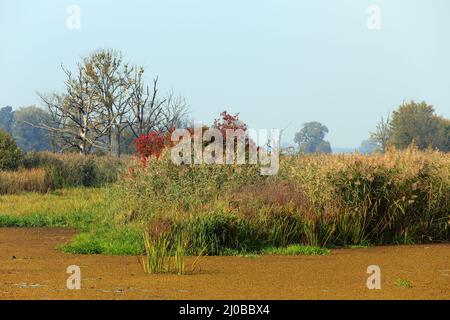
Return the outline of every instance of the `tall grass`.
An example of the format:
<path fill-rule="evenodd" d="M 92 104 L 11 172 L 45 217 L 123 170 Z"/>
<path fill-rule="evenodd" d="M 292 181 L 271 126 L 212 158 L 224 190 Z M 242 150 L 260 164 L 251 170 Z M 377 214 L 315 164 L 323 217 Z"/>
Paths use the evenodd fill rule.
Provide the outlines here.
<path fill-rule="evenodd" d="M 153 159 L 145 169 L 137 164 L 129 168 L 128 172 L 115 190 L 124 203 L 114 218 L 119 224 L 140 223 L 145 224 L 162 215 L 176 226 L 170 232 L 175 235 L 180 229 L 188 235 L 189 243 L 188 250 L 191 255 L 204 249 L 206 254 L 224 254 L 232 250 L 247 252 L 263 251 L 265 247 L 284 247 L 293 244 L 316 246 L 340 246 L 397 243 L 448 241 L 449 208 L 450 200 L 450 155 L 432 151 L 423 152 L 411 148 L 404 151 L 391 150 L 383 155 L 320 155 L 285 157 L 281 159 L 279 175 L 270 177 L 260 177 L 258 166 L 210 165 L 175 166 L 166 153 L 158 160 Z"/>
<path fill-rule="evenodd" d="M 145 255 L 138 257 L 140 263 L 144 272 L 147 273 L 175 273 L 180 275 L 186 273 L 185 260 L 185 256 L 188 250 L 187 247 L 189 243 L 183 232 L 179 232 L 173 233 L 173 226 L 171 221 L 167 219 L 156 219 L 150 226 L 148 231 L 143 233 L 143 237 L 145 250 Z M 190 273 L 191 272 L 195 271 L 195 267 L 202 252 L 200 252 L 191 267 Z"/>
<path fill-rule="evenodd" d="M 44 193 L 53 188 L 50 178 L 45 169 L 38 168 L 36 169 L 27 170 L 11 171 L 0 171 L 0 194 L 14 194 L 22 192 L 39 192 Z"/>
<path fill-rule="evenodd" d="M 120 171 L 129 160 L 115 157 L 90 155 L 86 156 L 75 154 L 55 154 L 47 152 L 32 152 L 26 154 L 23 161 L 23 168 L 18 171 L 0 171 L 0 194 L 10 194 L 30 191 L 43 193 L 52 190 L 63 188 L 83 186 L 88 187 L 99 187 L 116 181 Z"/>

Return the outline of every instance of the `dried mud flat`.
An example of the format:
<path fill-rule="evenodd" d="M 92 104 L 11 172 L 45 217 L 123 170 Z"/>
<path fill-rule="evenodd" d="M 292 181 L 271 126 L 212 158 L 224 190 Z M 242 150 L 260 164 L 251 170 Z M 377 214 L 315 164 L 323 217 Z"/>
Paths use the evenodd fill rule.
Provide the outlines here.
<path fill-rule="evenodd" d="M 69 241 L 75 232 L 63 229 L 17 228 L 0 228 L 0 299 L 450 299 L 450 244 L 376 247 L 372 248 L 333 250 L 333 254 L 328 256 L 262 256 L 258 258 L 232 257 L 203 257 L 200 263 L 201 271 L 193 275 L 144 275 L 135 257 L 88 255 L 73 255 L 60 252 L 57 248 L 59 244 Z M 368 276 L 366 272 L 368 265 L 378 265 L 382 269 L 381 290 L 368 290 L 366 286 Z M 66 268 L 70 265 L 78 265 L 81 269 L 81 290 L 70 290 L 66 288 L 67 273 Z M 402 287 L 395 283 L 397 279 L 406 279 L 412 284 L 411 288 Z"/>

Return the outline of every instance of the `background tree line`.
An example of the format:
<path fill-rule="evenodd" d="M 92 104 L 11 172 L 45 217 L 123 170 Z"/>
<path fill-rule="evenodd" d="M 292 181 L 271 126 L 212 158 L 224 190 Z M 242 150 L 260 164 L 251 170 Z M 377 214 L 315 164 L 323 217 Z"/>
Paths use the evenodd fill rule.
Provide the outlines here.
<path fill-rule="evenodd" d="M 371 133 L 370 139 L 364 142 L 365 146 L 375 151 L 385 152 L 388 147 L 393 146 L 398 149 L 404 149 L 413 144 L 422 150 L 430 148 L 444 152 L 450 152 L 450 120 L 437 115 L 433 106 L 423 102 L 418 103 L 414 101 L 409 101 L 402 104 L 385 119 L 381 119 L 374 132 Z"/>
<path fill-rule="evenodd" d="M 425 102 L 418 103 L 414 101 L 410 101 L 402 104 L 385 119 L 383 117 L 377 125 L 375 131 L 370 133 L 370 138 L 362 142 L 358 150 L 362 153 L 385 152 L 389 146 L 393 146 L 398 149 L 404 149 L 413 144 L 422 150 L 429 148 L 445 152 L 450 152 L 450 120 L 437 115 L 433 106 L 429 105 Z M 304 124 L 302 128 L 295 136 L 294 141 L 298 146 L 299 153 L 332 153 L 331 147 L 329 142 L 324 140 L 325 136 L 328 132 L 328 128 L 324 125 L 318 122 L 309 122 Z"/>
<path fill-rule="evenodd" d="M 153 132 L 166 133 L 171 128 L 186 128 L 193 125 L 188 117 L 188 105 L 183 97 L 171 93 L 161 96 L 158 87 L 158 77 L 154 78 L 150 86 L 144 82 L 144 68 L 124 62 L 122 55 L 119 51 L 106 49 L 97 51 L 81 59 L 74 71 L 61 67 L 65 75 L 64 91 L 45 94 L 38 94 L 47 110 L 32 106 L 19 109 L 15 111 L 9 106 L 0 109 L 0 129 L 11 134 L 19 147 L 24 151 L 77 152 L 81 154 L 107 154 L 119 156 L 124 153 L 129 154 L 134 152 L 133 141 L 140 136 Z M 450 151 L 450 120 L 439 116 L 435 112 L 434 107 L 424 102 L 409 101 L 402 104 L 385 119 L 381 119 L 374 132 L 370 132 L 370 138 L 362 142 L 358 151 L 362 153 L 383 152 L 390 146 L 403 149 L 414 143 L 419 149 L 431 148 L 445 152 Z M 329 129 L 318 121 L 305 123 L 294 139 L 300 153 L 332 153 L 331 144 L 324 139 Z"/>

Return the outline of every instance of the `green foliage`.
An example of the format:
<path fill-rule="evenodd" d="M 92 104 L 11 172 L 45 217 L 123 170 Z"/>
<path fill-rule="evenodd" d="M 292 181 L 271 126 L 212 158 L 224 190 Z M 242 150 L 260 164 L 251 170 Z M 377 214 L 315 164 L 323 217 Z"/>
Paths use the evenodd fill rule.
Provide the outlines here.
<path fill-rule="evenodd" d="M 450 142 L 448 132 L 449 123 L 448 120 L 438 117 L 435 113 L 434 107 L 425 102 L 417 103 L 412 101 L 407 103 L 402 104 L 398 109 L 393 112 L 390 124 L 390 129 L 392 133 L 391 140 L 394 145 L 399 149 L 403 149 L 414 143 L 420 149 L 425 149 L 429 147 L 443 151 L 450 151 Z"/>
<path fill-rule="evenodd" d="M 101 221 L 108 207 L 113 207 L 110 203 L 105 203 L 106 197 L 106 189 L 94 188 L 77 188 L 45 193 L 47 194 L 28 193 L 17 195 L 6 195 L 1 197 L 0 206 L 0 227 L 63 227 L 74 228 L 85 230 L 92 225 L 93 221 Z"/>
<path fill-rule="evenodd" d="M 21 164 L 23 156 L 21 151 L 15 142 L 12 138 L 6 131 L 0 130 L 0 171 L 5 170 L 16 170 Z"/>
<path fill-rule="evenodd" d="M 263 253 L 267 254 L 276 255 L 328 255 L 332 252 L 328 249 L 319 247 L 310 246 L 294 245 L 290 245 L 286 247 L 270 247 L 263 249 Z"/>
<path fill-rule="evenodd" d="M 324 140 L 325 136 L 328 132 L 328 128 L 320 123 L 318 122 L 309 122 L 304 124 L 302 129 L 298 132 L 295 135 L 294 141 L 298 144 L 301 153 L 323 153 L 327 154 L 332 152 L 331 148 L 330 143 Z"/>
<path fill-rule="evenodd" d="M 142 253 L 144 248 L 142 242 L 140 232 L 138 229 L 131 227 L 120 227 L 118 228 L 111 225 L 100 225 L 92 228 L 88 228 L 89 231 L 80 233 L 74 237 L 70 243 L 64 244 L 60 247 L 64 252 L 76 254 L 95 254 L 118 255 L 138 255 Z"/>
<path fill-rule="evenodd" d="M 370 154 L 382 151 L 377 142 L 377 141 L 371 138 L 363 141 L 358 149 L 358 152 L 362 154 Z"/>
<path fill-rule="evenodd" d="M 68 215 L 49 215 L 45 213 L 37 214 L 31 214 L 23 216 L 4 215 L 0 215 L 0 227 L 51 227 L 58 228 L 66 227 L 75 228 L 84 227 L 93 221 L 88 213 L 83 213 L 81 214 L 74 212 Z"/>
<path fill-rule="evenodd" d="M 404 288 L 408 288 L 408 289 L 413 287 L 410 281 L 406 279 L 402 279 L 398 278 L 397 280 L 396 278 L 395 284 L 400 287 Z"/>
<path fill-rule="evenodd" d="M 116 189 L 116 197 L 122 199 L 122 206 L 115 216 L 115 221 L 122 224 L 139 223 L 151 223 L 155 217 L 163 217 L 170 220 L 173 226 L 169 234 L 174 237 L 182 231 L 189 240 L 187 252 L 194 255 L 203 249 L 206 255 L 220 255 L 232 252 L 259 252 L 267 247 L 284 247 L 295 244 L 314 246 L 336 246 L 343 247 L 373 244 L 442 241 L 448 240 L 448 210 L 450 195 L 449 157 L 445 154 L 430 151 L 422 152 L 415 149 L 400 152 L 396 151 L 368 156 L 362 155 L 317 155 L 281 158 L 279 175 L 272 177 L 261 177 L 258 171 L 248 167 L 199 165 L 195 166 L 174 166 L 164 156 L 158 160 L 152 160 L 145 169 L 135 166 L 129 169 L 129 173 Z"/>
<path fill-rule="evenodd" d="M 14 113 L 11 106 L 7 106 L 0 109 L 0 130 L 3 130 L 9 133 L 11 133 L 13 127 L 14 119 Z"/>
<path fill-rule="evenodd" d="M 48 112 L 40 108 L 33 106 L 24 108 L 20 108 L 14 112 L 14 124 L 12 130 L 12 134 L 18 145 L 24 152 L 31 151 L 42 151 L 51 149 L 49 132 L 39 127 L 44 125 L 51 126 L 52 124 L 51 118 Z"/>
<path fill-rule="evenodd" d="M 258 168 L 241 166 L 175 166 L 164 156 L 157 160 L 151 160 L 145 170 L 138 164 L 129 168 L 128 172 L 114 188 L 60 190 L 43 195 L 29 194 L 3 196 L 0 205 L 0 226 L 45 226 L 76 227 L 83 232 L 63 247 L 64 251 L 75 253 L 131 254 L 139 255 L 146 254 L 142 233 L 153 229 L 166 231 L 162 233 L 153 232 L 152 240 L 163 234 L 169 244 L 164 254 L 166 271 L 169 257 L 172 273 L 174 264 L 178 265 L 177 274 L 183 267 L 183 256 L 258 254 L 265 251 L 285 254 L 315 251 L 304 247 L 355 247 L 371 244 L 388 244 L 448 241 L 448 208 L 450 204 L 450 158 L 447 154 L 410 148 L 403 151 L 389 151 L 384 154 L 368 155 L 314 155 L 281 158 L 279 175 L 271 177 L 260 177 Z"/>

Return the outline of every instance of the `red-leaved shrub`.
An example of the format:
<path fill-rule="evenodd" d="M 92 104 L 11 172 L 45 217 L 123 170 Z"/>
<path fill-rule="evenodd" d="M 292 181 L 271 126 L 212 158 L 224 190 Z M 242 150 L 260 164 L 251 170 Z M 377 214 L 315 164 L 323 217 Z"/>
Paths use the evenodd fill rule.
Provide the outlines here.
<path fill-rule="evenodd" d="M 148 134 L 144 134 L 134 140 L 134 144 L 137 152 L 140 157 L 142 165 L 146 166 L 149 157 L 153 156 L 159 158 L 166 145 L 167 141 L 167 136 L 164 134 L 156 131 L 152 131 Z"/>

